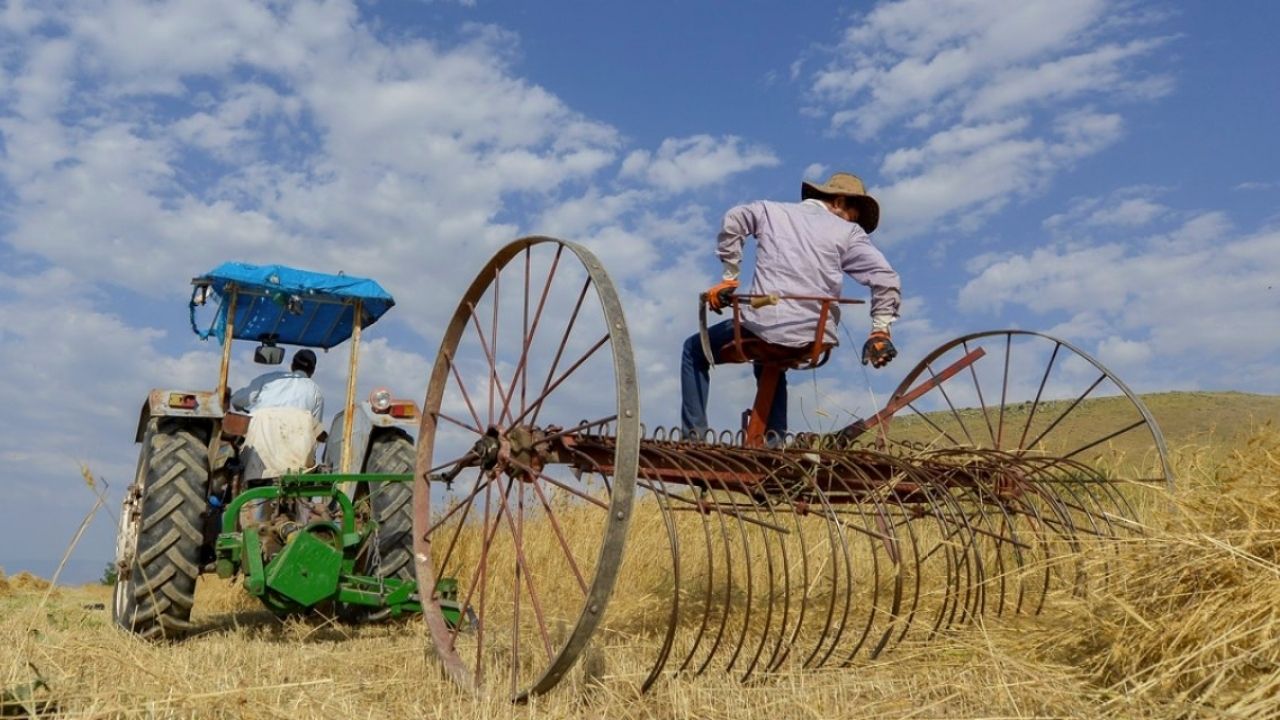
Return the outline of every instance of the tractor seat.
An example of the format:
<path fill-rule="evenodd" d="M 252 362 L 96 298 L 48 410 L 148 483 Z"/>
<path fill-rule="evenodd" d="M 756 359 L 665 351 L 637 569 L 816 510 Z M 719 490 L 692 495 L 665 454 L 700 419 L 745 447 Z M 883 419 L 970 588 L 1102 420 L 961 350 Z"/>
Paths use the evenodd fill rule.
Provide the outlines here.
<path fill-rule="evenodd" d="M 757 337 L 742 337 L 739 342 L 731 341 L 722 346 L 718 354 L 724 363 L 735 363 L 758 362 L 768 365 L 782 365 L 792 369 L 811 365 L 815 367 L 823 363 L 835 344 L 829 343 L 822 343 L 815 349 L 813 342 L 802 346 L 787 346 L 770 343 Z"/>

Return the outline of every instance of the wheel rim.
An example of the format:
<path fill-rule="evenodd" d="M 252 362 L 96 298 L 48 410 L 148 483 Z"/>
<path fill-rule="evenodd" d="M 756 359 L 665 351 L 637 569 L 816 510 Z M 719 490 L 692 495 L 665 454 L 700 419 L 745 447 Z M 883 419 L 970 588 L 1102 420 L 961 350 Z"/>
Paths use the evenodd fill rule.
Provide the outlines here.
<path fill-rule="evenodd" d="M 935 406 L 909 405 L 916 417 L 899 415 L 887 430 L 888 438 L 935 447 L 967 447 L 998 450 L 1018 456 L 1039 454 L 1086 463 L 1115 461 L 1108 475 L 1113 481 L 1162 484 L 1172 490 L 1174 480 L 1163 435 L 1145 404 L 1120 379 L 1093 357 L 1071 343 L 1042 333 L 1020 330 L 998 330 L 965 335 L 940 346 L 912 369 L 895 390 L 894 398 L 900 397 L 917 384 L 930 379 L 954 361 L 980 347 L 986 354 L 924 397 L 934 397 Z M 1105 399 L 1106 412 L 1096 411 L 1083 404 L 1089 399 Z M 935 411 L 930 418 L 919 414 Z"/>
<path fill-rule="evenodd" d="M 597 259 L 580 245 L 535 236 L 511 243 L 489 260 L 461 300 L 442 341 L 432 373 L 419 434 L 414 495 L 414 549 L 419 587 L 424 588 L 425 617 L 437 656 L 454 680 L 466 688 L 505 687 L 517 701 L 550 689 L 568 673 L 603 616 L 617 576 L 632 505 L 639 446 L 639 408 L 630 342 L 617 294 Z M 548 458 L 546 435 L 578 428 L 598 432 L 607 428 L 618 439 L 611 467 L 572 474 L 562 458 Z M 468 631 L 445 625 L 434 589 L 439 578 L 456 578 L 462 608 L 474 610 L 477 620 Z M 451 484 L 426 478 L 457 470 Z M 467 452 L 483 447 L 483 459 Z"/>
<path fill-rule="evenodd" d="M 134 493 L 133 488 L 128 488 L 122 506 L 117 535 L 115 565 L 117 572 L 116 580 L 113 591 L 113 618 L 119 625 L 132 625 L 131 596 L 132 578 L 141 521 L 138 511 L 138 498 Z"/>

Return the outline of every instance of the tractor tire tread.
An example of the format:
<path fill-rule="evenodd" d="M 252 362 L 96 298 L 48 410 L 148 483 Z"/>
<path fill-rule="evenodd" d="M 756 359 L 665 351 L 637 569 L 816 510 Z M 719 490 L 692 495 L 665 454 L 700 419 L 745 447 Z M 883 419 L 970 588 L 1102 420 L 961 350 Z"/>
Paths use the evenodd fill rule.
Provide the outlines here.
<path fill-rule="evenodd" d="M 206 508 L 205 494 L 209 480 L 208 457 L 209 427 L 175 418 L 156 418 L 149 445 L 143 452 L 149 452 L 141 505 L 141 521 L 134 560 L 129 571 L 132 580 L 125 606 L 116 618 L 117 624 L 148 639 L 176 639 L 193 629 L 190 619 L 200 567 L 203 519 Z"/>

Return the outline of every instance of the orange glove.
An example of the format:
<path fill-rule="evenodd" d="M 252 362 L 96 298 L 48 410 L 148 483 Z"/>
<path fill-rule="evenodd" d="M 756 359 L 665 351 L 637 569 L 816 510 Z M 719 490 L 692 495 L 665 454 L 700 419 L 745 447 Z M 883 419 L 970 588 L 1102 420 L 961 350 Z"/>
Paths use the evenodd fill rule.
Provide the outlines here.
<path fill-rule="evenodd" d="M 875 368 L 882 368 L 897 356 L 897 351 L 891 341 L 889 332 L 881 330 L 872 331 L 863 346 L 862 359 L 862 365 L 870 364 Z"/>
<path fill-rule="evenodd" d="M 730 302 L 734 290 L 738 288 L 739 284 L 736 279 L 725 280 L 709 289 L 706 293 L 706 300 L 710 308 L 719 315 L 723 307 Z"/>

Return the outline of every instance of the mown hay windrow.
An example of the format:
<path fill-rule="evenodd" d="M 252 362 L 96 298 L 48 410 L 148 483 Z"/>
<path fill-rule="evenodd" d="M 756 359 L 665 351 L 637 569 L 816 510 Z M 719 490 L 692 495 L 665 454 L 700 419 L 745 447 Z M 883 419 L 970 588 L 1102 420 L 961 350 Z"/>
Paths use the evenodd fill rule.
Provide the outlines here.
<path fill-rule="evenodd" d="M 1127 694 L 1146 698 L 1176 714 L 1215 711 L 1248 718 L 1277 712 L 1280 695 L 1280 431 L 1266 427 L 1212 473 L 1187 479 L 1190 486 L 1174 500 L 1174 511 L 1166 528 L 1125 544 L 1111 558 L 1107 584 L 1096 585 L 1071 607 L 1072 623 L 1040 639 L 1040 651 L 1087 667 L 1099 681 Z"/>

